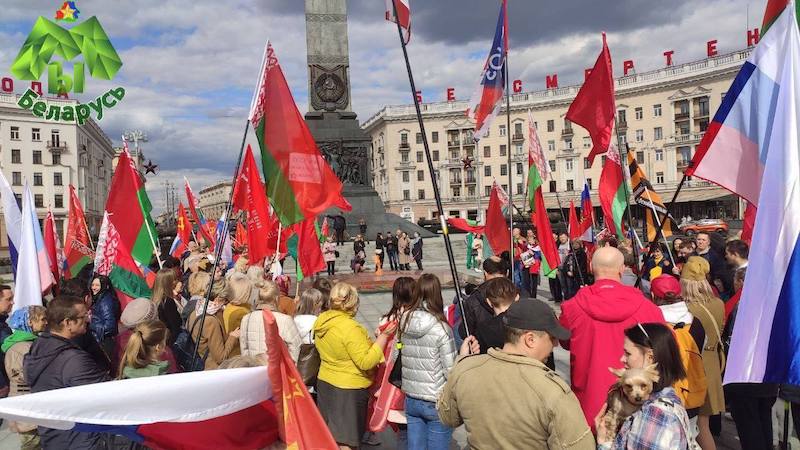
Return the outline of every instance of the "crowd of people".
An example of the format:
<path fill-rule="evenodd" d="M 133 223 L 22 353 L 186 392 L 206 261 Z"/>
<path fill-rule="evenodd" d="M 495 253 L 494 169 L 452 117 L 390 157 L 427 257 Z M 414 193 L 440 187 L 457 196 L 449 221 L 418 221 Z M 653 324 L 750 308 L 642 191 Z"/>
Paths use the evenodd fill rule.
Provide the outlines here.
<path fill-rule="evenodd" d="M 313 351 L 319 355 L 319 370 L 312 374 L 302 373 L 335 440 L 343 448 L 359 448 L 388 425 L 397 433 L 398 449 L 449 449 L 454 428 L 465 423 L 471 448 L 714 449 L 720 414 L 730 410 L 744 449 L 772 449 L 771 409 L 777 398 L 798 399 L 795 387 L 763 384 L 721 385 L 740 290 L 747 270 L 748 245 L 740 240 L 722 241 L 724 254 L 717 250 L 716 237 L 701 233 L 694 240 L 676 239 L 671 248 L 659 245 L 641 252 L 641 274 L 630 242 L 607 238 L 588 252 L 581 241 L 570 242 L 566 235 L 554 236 L 561 258 L 555 277 L 549 277 L 552 299 L 561 309 L 536 298 L 543 279 L 541 253 L 535 233 L 515 231 L 515 258 L 497 254 L 482 261 L 483 283 L 467 287 L 461 301 L 445 301 L 440 280 L 431 273 L 395 279 L 391 305 L 376 330 L 368 330 L 355 319 L 361 301 L 356 287 L 329 277 L 314 276 L 313 286 L 291 295 L 288 276 L 264 271 L 264 261 L 250 263 L 244 251 L 229 270 L 212 263 L 214 256 L 193 242 L 182 258 L 168 258 L 156 275 L 151 298 L 136 298 L 122 307 L 110 279 L 86 268 L 78 277 L 64 282 L 46 305 L 13 309 L 13 290 L 0 285 L 0 348 L 4 357 L 1 394 L 14 396 L 117 379 L 157 376 L 169 373 L 267 363 L 265 333 L 261 310 L 273 311 L 280 335 L 295 363 Z M 8 426 L 21 437 L 22 449 L 105 448 L 107 435 L 39 427 L 16 422 Z M 378 246 L 389 256 L 391 267 L 406 271 L 421 240 L 400 233 L 377 236 Z M 609 425 L 608 414 L 619 414 L 609 392 L 624 385 L 625 373 L 638 374 L 638 385 L 647 392 L 618 426 Z M 552 349 L 560 345 L 570 352 L 569 383 L 556 374 Z M 330 239 L 323 244 L 324 253 L 337 245 Z M 199 351 L 195 359 L 190 349 L 197 343 Z M 363 253 L 363 239 L 353 241 Z"/>
<path fill-rule="evenodd" d="M 378 274 L 383 274 L 384 266 L 388 260 L 387 270 L 396 271 L 412 271 L 412 261 L 416 266 L 416 270 L 423 271 L 423 240 L 418 232 L 414 232 L 412 236 L 399 229 L 394 232 L 388 230 L 385 234 L 378 232 L 374 240 L 375 246 L 374 256 L 371 262 L 373 271 Z M 364 231 L 353 238 L 353 250 L 349 268 L 355 274 L 367 271 L 367 242 L 365 238 L 366 224 L 361 227 Z M 327 236 L 322 244 L 321 249 L 327 268 L 327 275 L 332 276 L 337 273 L 336 262 L 340 255 L 339 248 L 344 245 L 344 238 Z M 334 230 L 335 236 L 339 236 L 340 230 Z M 340 229 L 343 234 L 344 229 Z"/>

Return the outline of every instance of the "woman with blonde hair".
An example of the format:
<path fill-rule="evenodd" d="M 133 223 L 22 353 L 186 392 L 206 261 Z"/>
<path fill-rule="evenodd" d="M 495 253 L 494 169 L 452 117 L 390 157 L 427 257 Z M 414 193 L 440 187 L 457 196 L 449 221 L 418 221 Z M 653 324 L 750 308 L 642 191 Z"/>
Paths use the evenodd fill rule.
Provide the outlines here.
<path fill-rule="evenodd" d="M 179 293 L 182 288 L 182 282 L 177 279 L 174 269 L 160 269 L 157 274 L 153 288 L 152 302 L 156 305 L 158 315 L 158 319 L 166 325 L 170 332 L 169 343 L 171 345 L 178 334 L 183 324 L 179 309 L 179 301 L 176 301 L 176 296 L 180 297 Z M 180 309 L 184 309 L 182 303 Z"/>
<path fill-rule="evenodd" d="M 365 328 L 354 319 L 359 305 L 359 297 L 355 288 L 348 283 L 339 282 L 331 289 L 329 305 L 330 309 L 322 313 L 314 324 L 314 343 L 320 355 L 321 363 L 317 381 L 318 405 L 324 419 L 340 448 L 358 448 L 366 428 L 366 418 L 369 395 L 368 388 L 372 384 L 375 367 L 384 360 L 384 351 L 390 336 L 394 333 L 397 327 L 393 324 L 384 329 L 373 343 Z"/>
<path fill-rule="evenodd" d="M 198 302 L 203 300 L 207 294 L 208 287 L 211 277 L 207 272 L 198 272 L 190 275 L 187 284 L 187 288 L 190 298 L 187 302 L 181 314 L 182 320 L 185 324 L 189 316 L 195 309 Z M 212 298 L 215 297 L 212 293 Z"/>
<path fill-rule="evenodd" d="M 226 332 L 239 328 L 242 320 L 245 316 L 252 311 L 251 302 L 250 302 L 253 286 L 250 280 L 246 275 L 236 273 L 229 279 L 222 296 L 228 303 L 223 312 L 223 326 Z M 239 350 L 237 346 L 233 351 L 230 356 L 235 356 L 239 354 Z"/>
<path fill-rule="evenodd" d="M 242 355 L 261 356 L 267 352 L 262 310 L 267 309 L 273 312 L 278 327 L 279 335 L 285 343 L 293 360 L 297 361 L 302 341 L 300 334 L 292 317 L 278 311 L 278 299 L 281 293 L 275 283 L 264 281 L 259 291 L 258 302 L 256 310 L 246 315 L 241 321 L 240 351 Z"/>
<path fill-rule="evenodd" d="M 702 359 L 706 374 L 707 386 L 706 401 L 699 411 L 698 422 L 699 434 L 696 440 L 703 450 L 717 449 L 710 430 L 709 417 L 725 411 L 725 402 L 721 374 L 724 368 L 724 356 L 721 337 L 724 314 L 724 303 L 715 295 L 708 278 L 710 271 L 710 266 L 707 260 L 700 256 L 690 256 L 683 266 L 681 273 L 681 281 L 682 295 L 688 306 L 689 312 L 700 321 L 706 333 L 705 344 L 702 349 Z"/>
<path fill-rule="evenodd" d="M 119 379 L 137 378 L 161 375 L 167 373 L 169 362 L 161 358 L 167 347 L 168 329 L 161 321 L 156 320 L 141 323 L 137 325 L 128 341 L 123 354 L 119 369 Z"/>
<path fill-rule="evenodd" d="M 188 318 L 186 327 L 196 344 L 199 340 L 197 357 L 204 360 L 205 370 L 216 369 L 220 363 L 232 355 L 234 349 L 238 352 L 238 341 L 240 334 L 239 328 L 227 333 L 223 327 L 223 308 L 225 308 L 225 299 L 220 296 L 207 302 L 203 299 L 198 301 L 194 310 Z M 202 329 L 199 325 L 202 320 Z M 205 315 L 205 320 L 201 317 Z"/>
<path fill-rule="evenodd" d="M 322 309 L 325 299 L 323 293 L 317 289 L 312 288 L 306 290 L 301 294 L 294 320 L 303 342 L 303 344 L 309 344 L 313 343 L 312 330 L 314 324 Z"/>

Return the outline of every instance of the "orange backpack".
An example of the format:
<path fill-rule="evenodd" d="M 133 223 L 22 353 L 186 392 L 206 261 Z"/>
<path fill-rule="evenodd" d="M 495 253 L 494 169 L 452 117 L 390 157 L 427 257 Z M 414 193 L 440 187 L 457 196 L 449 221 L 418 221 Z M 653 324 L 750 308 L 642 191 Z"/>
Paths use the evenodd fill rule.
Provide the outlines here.
<path fill-rule="evenodd" d="M 707 382 L 701 353 L 698 348 L 694 339 L 689 331 L 690 327 L 683 323 L 672 324 L 672 326 L 686 374 L 686 378 L 677 381 L 672 385 L 686 410 L 690 409 L 697 408 L 703 405 L 705 401 L 707 390 Z"/>

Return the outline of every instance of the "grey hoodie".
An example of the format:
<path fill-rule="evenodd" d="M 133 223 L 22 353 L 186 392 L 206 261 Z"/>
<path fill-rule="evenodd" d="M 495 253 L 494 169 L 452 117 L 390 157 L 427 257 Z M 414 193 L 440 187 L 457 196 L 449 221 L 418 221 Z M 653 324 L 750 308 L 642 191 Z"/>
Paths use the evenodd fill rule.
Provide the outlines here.
<path fill-rule="evenodd" d="M 402 390 L 408 397 L 432 402 L 436 401 L 447 380 L 448 374 L 454 363 L 456 352 L 452 329 L 446 322 L 441 322 L 434 316 L 426 311 L 420 310 L 414 310 L 404 315 L 401 321 L 403 328 L 401 338 L 403 344 L 402 351 Z"/>

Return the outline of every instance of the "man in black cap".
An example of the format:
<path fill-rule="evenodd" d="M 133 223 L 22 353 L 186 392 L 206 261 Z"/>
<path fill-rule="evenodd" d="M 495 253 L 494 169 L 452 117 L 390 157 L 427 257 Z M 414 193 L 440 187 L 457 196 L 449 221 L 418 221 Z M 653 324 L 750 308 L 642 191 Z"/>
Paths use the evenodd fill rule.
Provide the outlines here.
<path fill-rule="evenodd" d="M 451 371 L 437 403 L 438 414 L 443 424 L 454 427 L 466 424 L 469 448 L 524 448 L 595 449 L 595 442 L 577 399 L 566 382 L 543 363 L 560 340 L 568 339 L 571 332 L 560 326 L 552 310 L 541 300 L 530 299 L 514 302 L 505 313 L 503 320 L 505 327 L 505 343 L 502 349 L 489 349 L 487 354 L 462 358 Z M 475 338 L 469 338 L 464 345 L 469 346 Z"/>

